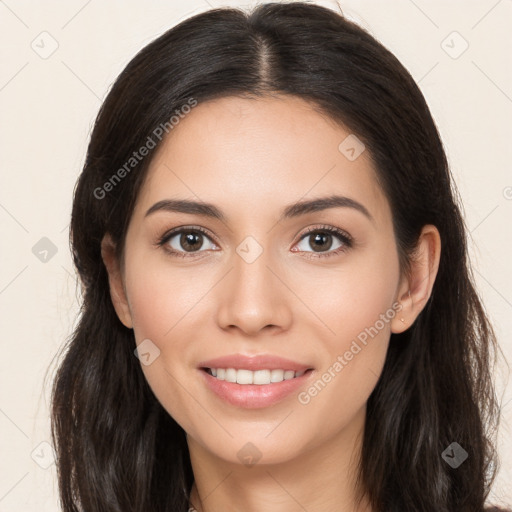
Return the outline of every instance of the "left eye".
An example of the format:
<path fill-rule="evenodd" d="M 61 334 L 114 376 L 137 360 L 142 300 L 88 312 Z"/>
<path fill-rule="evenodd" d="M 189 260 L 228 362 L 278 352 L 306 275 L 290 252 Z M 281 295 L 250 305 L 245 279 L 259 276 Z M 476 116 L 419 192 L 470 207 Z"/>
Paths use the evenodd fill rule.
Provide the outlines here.
<path fill-rule="evenodd" d="M 330 228 L 317 228 L 307 232 L 301 239 L 297 246 L 299 251 L 311 252 L 307 250 L 312 248 L 314 253 L 322 253 L 327 252 L 330 254 L 340 252 L 351 247 L 351 240 L 349 236 L 340 231 Z"/>

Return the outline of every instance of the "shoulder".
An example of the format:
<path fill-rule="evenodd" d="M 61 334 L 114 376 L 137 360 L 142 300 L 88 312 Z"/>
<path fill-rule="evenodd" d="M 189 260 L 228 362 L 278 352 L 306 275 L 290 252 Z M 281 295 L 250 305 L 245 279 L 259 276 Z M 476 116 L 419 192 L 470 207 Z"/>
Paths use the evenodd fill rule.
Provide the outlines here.
<path fill-rule="evenodd" d="M 492 506 L 494 507 L 486 508 L 485 507 L 484 512 L 512 512 L 512 509 L 506 508 L 508 509 L 496 507 Z"/>

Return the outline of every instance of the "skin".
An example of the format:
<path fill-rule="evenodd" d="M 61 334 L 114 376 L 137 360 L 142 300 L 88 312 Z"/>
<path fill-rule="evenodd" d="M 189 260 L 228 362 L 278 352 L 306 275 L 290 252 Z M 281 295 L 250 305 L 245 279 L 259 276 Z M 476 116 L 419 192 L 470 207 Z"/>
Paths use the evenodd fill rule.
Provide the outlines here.
<path fill-rule="evenodd" d="M 384 363 L 391 332 L 398 333 L 410 327 L 429 298 L 438 268 L 441 244 L 437 228 L 425 225 L 419 240 L 416 259 L 408 276 L 400 274 L 389 203 L 378 185 L 368 150 L 352 162 L 337 149 L 350 132 L 317 112 L 301 98 L 279 96 L 261 99 L 230 97 L 199 104 L 171 132 L 153 159 L 129 224 L 123 262 L 116 261 L 111 237 L 105 236 L 101 249 L 109 274 L 112 299 L 121 323 L 133 329 L 137 345 L 148 338 L 161 352 L 150 365 L 142 365 L 145 376 L 161 404 L 186 432 L 195 479 L 191 500 L 198 511 L 265 511 L 353 512 L 372 511 L 366 501 L 355 506 L 355 469 L 359 460 L 367 400 L 376 384 Z M 299 402 L 295 392 L 270 408 L 246 409 L 225 403 L 205 386 L 196 365 L 202 360 L 229 354 L 273 354 L 307 364 L 314 369 L 303 391 L 324 374 L 360 334 L 399 303 L 400 309 L 307 405 Z M 284 208 L 299 201 L 327 196 L 336 193 L 357 200 L 371 213 L 372 221 L 353 207 L 332 208 L 278 221 Z M 226 222 L 194 214 L 158 211 L 146 217 L 147 209 L 163 199 L 198 199 L 215 205 L 226 214 Z M 200 238 L 195 250 L 180 244 L 180 234 L 167 243 L 187 257 L 173 257 L 155 242 L 171 227 L 204 227 L 212 236 Z M 301 240 L 308 227 L 334 226 L 347 232 L 354 240 L 353 246 L 336 255 L 313 258 L 334 251 L 344 243 L 333 234 L 326 252 L 315 244 L 314 234 Z M 235 251 L 248 235 L 254 238 L 264 251 L 250 264 Z M 257 447 L 262 456 L 253 467 L 243 464 L 237 454 L 248 441 Z"/>

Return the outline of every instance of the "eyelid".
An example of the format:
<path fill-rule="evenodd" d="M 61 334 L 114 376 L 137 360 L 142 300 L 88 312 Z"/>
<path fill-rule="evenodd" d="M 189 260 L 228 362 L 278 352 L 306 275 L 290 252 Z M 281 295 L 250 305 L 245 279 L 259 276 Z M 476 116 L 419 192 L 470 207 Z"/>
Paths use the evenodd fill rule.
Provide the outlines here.
<path fill-rule="evenodd" d="M 309 226 L 306 230 L 301 236 L 299 240 L 300 241 L 310 234 L 316 232 L 322 232 L 322 231 L 334 234 L 347 239 L 347 241 L 353 242 L 353 237 L 347 232 L 342 229 L 338 228 L 334 226 L 326 225 L 317 225 L 313 226 Z"/>

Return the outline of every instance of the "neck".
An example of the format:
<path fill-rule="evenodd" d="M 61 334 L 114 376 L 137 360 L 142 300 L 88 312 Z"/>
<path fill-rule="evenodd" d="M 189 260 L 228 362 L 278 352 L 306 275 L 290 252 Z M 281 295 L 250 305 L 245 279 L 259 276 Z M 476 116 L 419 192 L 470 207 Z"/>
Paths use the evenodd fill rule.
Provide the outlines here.
<path fill-rule="evenodd" d="M 294 458 L 275 464 L 256 464 L 252 466 L 232 463 L 216 456 L 188 436 L 188 444 L 195 481 L 191 490 L 190 503 L 199 512 L 210 512 L 243 510 L 247 512 L 255 512 L 263 510 L 267 512 L 288 512 L 291 508 L 302 509 L 312 512 L 372 512 L 366 498 L 360 503 L 356 503 L 356 489 L 357 467 L 360 460 L 365 414 L 364 407 L 349 425 L 335 436 L 298 454 Z"/>

